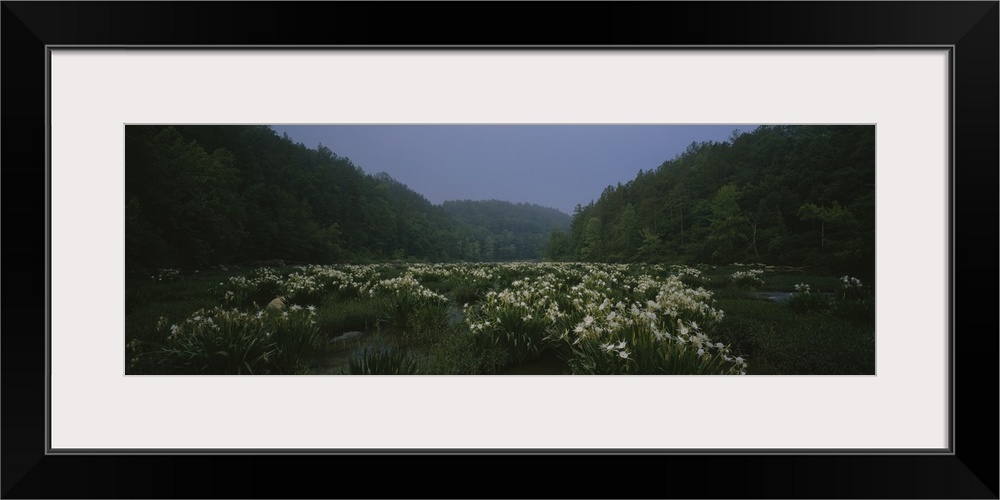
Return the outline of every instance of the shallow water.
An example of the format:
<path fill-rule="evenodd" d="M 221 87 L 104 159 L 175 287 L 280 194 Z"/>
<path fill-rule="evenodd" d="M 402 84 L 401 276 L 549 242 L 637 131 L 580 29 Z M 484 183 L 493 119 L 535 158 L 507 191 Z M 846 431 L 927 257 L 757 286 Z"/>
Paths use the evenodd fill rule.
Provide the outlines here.
<path fill-rule="evenodd" d="M 788 300 L 793 294 L 793 292 L 769 291 L 759 291 L 755 292 L 756 296 L 768 299 L 774 301 L 778 302 L 782 302 Z M 820 294 L 831 298 L 834 294 L 825 292 L 821 292 Z"/>
<path fill-rule="evenodd" d="M 759 291 L 754 293 L 755 295 L 774 301 L 784 301 L 791 297 L 792 293 L 790 292 L 768 291 Z"/>

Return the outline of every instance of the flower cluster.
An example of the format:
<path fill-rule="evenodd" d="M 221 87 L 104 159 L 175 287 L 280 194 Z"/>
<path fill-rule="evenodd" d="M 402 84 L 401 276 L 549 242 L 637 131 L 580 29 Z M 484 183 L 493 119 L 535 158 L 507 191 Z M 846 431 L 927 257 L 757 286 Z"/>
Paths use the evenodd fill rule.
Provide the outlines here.
<path fill-rule="evenodd" d="M 627 349 L 627 341 L 622 341 L 617 344 L 609 343 L 601 344 L 599 347 L 604 350 L 610 354 L 615 355 L 623 359 L 629 359 L 630 352 Z"/>
<path fill-rule="evenodd" d="M 696 277 L 701 277 L 702 271 L 688 266 L 680 265 L 671 265 L 671 271 L 680 277 L 687 276 Z"/>
<path fill-rule="evenodd" d="M 248 366 L 230 366 L 225 369 L 267 371 L 260 363 L 270 363 L 309 342 L 287 340 L 311 335 L 278 335 L 280 322 L 304 321 L 301 326 L 306 332 L 315 327 L 315 306 L 329 295 L 372 303 L 375 319 L 407 334 L 436 329 L 450 322 L 449 297 L 437 291 L 462 289 L 463 312 L 467 331 L 476 344 L 503 350 L 513 362 L 525 361 L 550 348 L 572 359 L 573 373 L 745 373 L 745 359 L 730 352 L 729 347 L 710 339 L 711 332 L 725 314 L 713 306 L 712 294 L 700 286 L 705 279 L 701 269 L 685 266 L 575 263 L 487 263 L 483 264 L 398 264 L 297 266 L 284 275 L 268 267 L 219 283 L 228 309 L 200 310 L 178 324 L 158 324 L 159 338 L 177 352 L 199 351 L 192 359 L 213 359 L 215 364 L 224 362 L 213 353 L 237 353 Z M 759 287 L 763 270 L 750 268 L 732 274 L 733 281 L 748 281 Z M 288 305 L 285 310 L 253 312 L 278 296 Z"/>
<path fill-rule="evenodd" d="M 576 357 L 572 365 L 581 373 L 669 373 L 676 368 L 681 373 L 705 371 L 711 373 L 745 373 L 745 359 L 733 355 L 725 345 L 711 341 L 699 323 L 712 326 L 724 318 L 723 312 L 711 307 L 711 293 L 703 289 L 687 287 L 677 274 L 658 279 L 647 274 L 633 275 L 625 265 L 579 264 L 572 266 L 542 265 L 549 272 L 539 277 L 514 280 L 507 289 L 489 292 L 481 303 L 464 308 L 469 330 L 475 334 L 489 334 L 519 345 L 545 346 L 545 342 L 568 345 Z M 610 355 L 615 359 L 612 364 L 605 358 Z"/>
<path fill-rule="evenodd" d="M 278 294 L 283 279 L 274 268 L 258 268 L 248 275 L 239 275 L 230 277 L 227 282 L 221 282 L 217 285 L 223 290 L 222 296 L 225 302 L 232 305 L 243 305 L 253 301 L 268 302 Z"/>
<path fill-rule="evenodd" d="M 845 275 L 840 278 L 842 293 L 842 298 L 845 300 L 863 300 L 865 297 L 865 291 L 860 280 L 857 278 Z"/>
<path fill-rule="evenodd" d="M 324 284 L 317 279 L 315 275 L 294 272 L 279 284 L 279 293 L 289 301 L 295 302 L 316 301 L 323 294 Z"/>
<path fill-rule="evenodd" d="M 743 288 L 756 289 L 763 285 L 764 283 L 762 276 L 764 272 L 762 269 L 749 269 L 747 270 L 734 272 L 730 277 L 734 285 Z"/>
<path fill-rule="evenodd" d="M 218 307 L 210 309 L 200 309 L 179 323 L 169 324 L 162 316 L 157 323 L 157 338 L 163 339 L 159 347 L 145 354 L 155 364 L 159 365 L 159 372 L 178 373 L 228 374 L 291 373 L 302 357 L 307 354 L 318 334 L 315 318 L 315 308 L 292 305 L 287 311 L 275 312 L 259 311 L 255 313 Z M 136 351 L 139 344 L 132 342 L 130 346 Z M 132 362 L 138 363 L 138 355 Z"/>
<path fill-rule="evenodd" d="M 844 289 L 861 289 L 862 285 L 861 281 L 857 278 L 852 277 L 845 275 L 840 278 L 841 284 Z"/>
<path fill-rule="evenodd" d="M 830 306 L 830 302 L 827 296 L 822 293 L 813 293 L 810 286 L 804 282 L 794 285 L 794 291 L 784 303 L 788 308 L 798 313 L 814 314 L 828 310 Z"/>
<path fill-rule="evenodd" d="M 395 278 L 381 280 L 362 287 L 362 291 L 366 292 L 372 297 L 384 294 L 399 296 L 404 294 L 442 303 L 446 303 L 450 300 L 445 296 L 434 292 L 422 285 L 414 276 L 410 271 L 402 276 Z"/>

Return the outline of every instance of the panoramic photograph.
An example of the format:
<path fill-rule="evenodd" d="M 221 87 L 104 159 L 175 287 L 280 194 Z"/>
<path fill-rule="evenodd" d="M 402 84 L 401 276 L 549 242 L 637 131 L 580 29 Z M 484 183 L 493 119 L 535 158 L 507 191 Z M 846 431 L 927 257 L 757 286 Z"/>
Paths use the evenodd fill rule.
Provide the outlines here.
<path fill-rule="evenodd" d="M 124 159 L 124 370 L 127 375 L 875 375 L 876 365 L 876 134 L 875 125 L 126 125 Z"/>

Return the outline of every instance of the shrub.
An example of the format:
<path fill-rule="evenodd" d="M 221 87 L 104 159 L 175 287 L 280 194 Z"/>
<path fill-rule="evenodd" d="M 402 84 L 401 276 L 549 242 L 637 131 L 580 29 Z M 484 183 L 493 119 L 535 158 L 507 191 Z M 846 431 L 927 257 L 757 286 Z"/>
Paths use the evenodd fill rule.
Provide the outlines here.
<path fill-rule="evenodd" d="M 367 346 L 353 354 L 349 359 L 349 373 L 353 375 L 409 375 L 418 373 L 416 364 L 402 351 L 389 346 Z"/>
<path fill-rule="evenodd" d="M 231 276 L 227 282 L 218 284 L 220 294 L 225 302 L 234 306 L 247 306 L 253 304 L 266 304 L 280 294 L 283 281 L 275 269 L 269 268 L 259 268 L 246 276 Z"/>
<path fill-rule="evenodd" d="M 432 356 L 429 362 L 428 371 L 432 373 L 465 375 L 494 374 L 511 363 L 509 352 L 502 346 L 496 345 L 489 336 L 482 335 L 457 328 L 451 328 L 439 337 L 432 349 Z"/>
<path fill-rule="evenodd" d="M 828 311 L 830 307 L 830 300 L 825 296 L 821 294 L 812 292 L 808 284 L 801 283 L 794 286 L 795 290 L 787 300 L 786 305 L 788 308 L 797 313 L 810 314 L 820 313 Z"/>
<path fill-rule="evenodd" d="M 735 272 L 730 276 L 732 284 L 736 287 L 753 290 L 758 289 L 765 284 L 762 276 L 764 271 L 760 269 L 750 269 L 746 271 L 739 271 Z"/>
<path fill-rule="evenodd" d="M 163 343 L 145 343 L 134 341 L 128 345 L 135 353 L 132 363 L 139 373 L 148 368 L 157 373 L 194 374 L 275 374 L 294 373 L 300 370 L 302 361 L 314 344 L 318 331 L 312 318 L 314 311 L 295 306 L 296 309 L 279 313 L 262 311 L 252 314 L 234 309 L 215 308 L 210 310 L 203 309 L 196 312 L 179 324 L 168 325 L 164 317 L 157 324 L 157 338 L 164 338 Z"/>
<path fill-rule="evenodd" d="M 480 296 L 477 289 L 467 284 L 458 284 L 452 289 L 452 293 L 456 302 L 462 304 L 474 304 L 480 300 Z"/>
<path fill-rule="evenodd" d="M 447 297 L 433 292 L 419 283 L 412 274 L 408 273 L 400 277 L 380 281 L 372 285 L 368 290 L 368 295 L 379 300 L 380 320 L 398 328 L 407 328 L 417 311 L 426 306 L 437 304 L 446 305 L 449 301 Z"/>
<path fill-rule="evenodd" d="M 841 298 L 845 299 L 850 298 L 862 298 L 864 295 L 864 291 L 862 283 L 859 279 L 845 275 L 840 278 L 841 288 Z"/>
<path fill-rule="evenodd" d="M 711 340 L 693 323 L 685 324 L 679 319 L 672 334 L 668 331 L 660 331 L 652 325 L 640 323 L 632 323 L 616 332 L 615 337 L 607 336 L 602 338 L 586 337 L 571 345 L 571 357 L 566 361 L 573 374 L 673 374 L 684 375 L 707 374 L 745 374 L 747 363 L 743 356 L 732 356 L 729 346 Z"/>
<path fill-rule="evenodd" d="M 875 303 L 874 298 L 870 292 L 863 287 L 859 279 L 851 277 L 845 275 L 840 278 L 841 284 L 841 292 L 838 300 L 835 304 L 834 313 L 842 317 L 861 322 L 875 323 Z"/>
<path fill-rule="evenodd" d="M 296 272 L 291 274 L 279 284 L 279 295 L 285 298 L 287 302 L 303 304 L 318 303 L 324 294 L 324 284 L 318 280 L 313 276 Z"/>
<path fill-rule="evenodd" d="M 328 297 L 321 304 L 317 311 L 316 321 L 321 332 L 333 334 L 337 334 L 349 331 L 365 331 L 373 327 L 377 324 L 380 312 L 378 302 L 371 300 L 354 300 L 340 301 L 333 297 Z"/>

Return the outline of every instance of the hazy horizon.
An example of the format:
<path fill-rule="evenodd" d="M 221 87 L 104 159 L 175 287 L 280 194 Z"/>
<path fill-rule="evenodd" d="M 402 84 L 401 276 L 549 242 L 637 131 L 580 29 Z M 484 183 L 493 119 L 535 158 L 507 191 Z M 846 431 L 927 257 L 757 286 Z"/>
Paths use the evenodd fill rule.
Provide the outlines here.
<path fill-rule="evenodd" d="M 550 207 L 571 215 L 578 204 L 584 206 L 598 199 L 605 188 L 632 180 L 640 170 L 649 171 L 682 153 L 692 142 L 726 142 L 735 130 L 751 132 L 759 125 L 530 125 L 270 125 L 277 133 L 314 150 L 321 144 L 340 157 L 346 157 L 368 174 L 387 173 L 436 205 L 455 200 L 497 200 Z"/>

